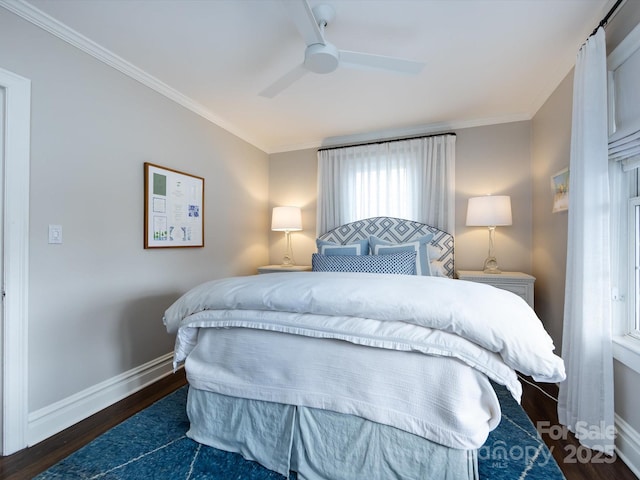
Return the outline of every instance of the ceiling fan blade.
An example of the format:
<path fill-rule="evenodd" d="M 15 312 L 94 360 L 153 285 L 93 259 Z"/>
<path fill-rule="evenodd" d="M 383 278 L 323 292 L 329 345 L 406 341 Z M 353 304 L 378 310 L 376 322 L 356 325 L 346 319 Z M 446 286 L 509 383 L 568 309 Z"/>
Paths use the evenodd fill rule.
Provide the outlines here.
<path fill-rule="evenodd" d="M 299 32 L 305 41 L 306 45 L 310 45 L 320 43 L 325 44 L 324 35 L 318 25 L 317 21 L 307 0 L 282 0 L 282 3 L 290 16 Z"/>
<path fill-rule="evenodd" d="M 268 98 L 273 98 L 296 81 L 309 72 L 303 65 L 299 65 L 278 79 L 273 83 L 259 93 L 260 96 Z"/>
<path fill-rule="evenodd" d="M 419 62 L 401 58 L 378 55 L 358 52 L 339 50 L 341 66 L 364 67 L 387 70 L 400 73 L 413 74 L 419 74 L 425 66 L 425 62 Z"/>

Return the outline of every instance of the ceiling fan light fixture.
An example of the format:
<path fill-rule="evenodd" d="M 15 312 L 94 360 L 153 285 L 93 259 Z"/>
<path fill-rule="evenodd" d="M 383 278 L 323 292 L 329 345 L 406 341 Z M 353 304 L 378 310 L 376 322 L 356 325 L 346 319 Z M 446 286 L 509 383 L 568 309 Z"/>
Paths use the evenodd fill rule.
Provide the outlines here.
<path fill-rule="evenodd" d="M 339 64 L 339 50 L 332 44 L 327 42 L 326 44 L 319 43 L 310 45 L 306 48 L 305 53 L 304 67 L 313 72 L 321 74 L 331 73 L 337 69 Z"/>
<path fill-rule="evenodd" d="M 300 35 L 305 41 L 306 46 L 303 63 L 285 74 L 259 93 L 263 97 L 272 98 L 309 72 L 324 74 L 332 73 L 341 65 L 350 68 L 369 68 L 403 74 L 419 74 L 424 67 L 424 63 L 401 58 L 344 50 L 339 50 L 332 44 L 326 41 L 325 34 L 326 27 L 335 17 L 335 10 L 332 6 L 325 4 L 317 4 L 312 8 L 307 0 L 280 0 L 284 6 Z"/>

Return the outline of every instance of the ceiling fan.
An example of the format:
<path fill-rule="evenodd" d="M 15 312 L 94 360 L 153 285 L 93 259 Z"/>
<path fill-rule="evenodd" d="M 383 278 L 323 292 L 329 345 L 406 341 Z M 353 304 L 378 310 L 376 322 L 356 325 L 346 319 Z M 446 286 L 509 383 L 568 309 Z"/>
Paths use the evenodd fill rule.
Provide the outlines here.
<path fill-rule="evenodd" d="M 311 8 L 307 0 L 281 0 L 306 44 L 304 62 L 288 72 L 258 94 L 271 99 L 309 72 L 325 74 L 335 71 L 339 66 L 346 67 L 365 67 L 407 74 L 417 74 L 424 68 L 424 63 L 401 58 L 377 55 L 368 53 L 340 50 L 325 39 L 325 29 L 335 16 L 335 10 L 331 5 L 321 4 Z"/>

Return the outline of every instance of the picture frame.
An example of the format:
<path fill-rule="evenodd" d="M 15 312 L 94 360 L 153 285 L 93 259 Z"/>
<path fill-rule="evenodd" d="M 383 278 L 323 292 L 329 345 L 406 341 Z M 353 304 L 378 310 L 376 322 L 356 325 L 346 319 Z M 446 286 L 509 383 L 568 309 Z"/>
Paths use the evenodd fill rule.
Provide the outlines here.
<path fill-rule="evenodd" d="M 167 248 L 204 247 L 204 178 L 169 168 L 145 162 L 144 167 L 144 248 Z"/>
<path fill-rule="evenodd" d="M 564 168 L 551 176 L 551 187 L 553 194 L 553 204 L 552 213 L 567 211 L 569 207 L 569 168 Z"/>

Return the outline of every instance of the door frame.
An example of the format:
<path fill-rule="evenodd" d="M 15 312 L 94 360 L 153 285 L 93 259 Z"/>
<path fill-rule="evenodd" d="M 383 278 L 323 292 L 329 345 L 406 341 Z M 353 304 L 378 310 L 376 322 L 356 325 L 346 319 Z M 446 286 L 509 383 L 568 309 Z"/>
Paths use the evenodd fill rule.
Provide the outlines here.
<path fill-rule="evenodd" d="M 4 187 L 3 210 L 3 255 L 4 275 L 2 287 L 4 294 L 2 325 L 2 432 L 1 441 L 2 455 L 8 455 L 27 447 L 28 409 L 28 292 L 29 258 L 29 206 L 31 81 L 12 72 L 0 68 L 0 87 L 5 90 L 4 178 L 0 177 Z"/>

